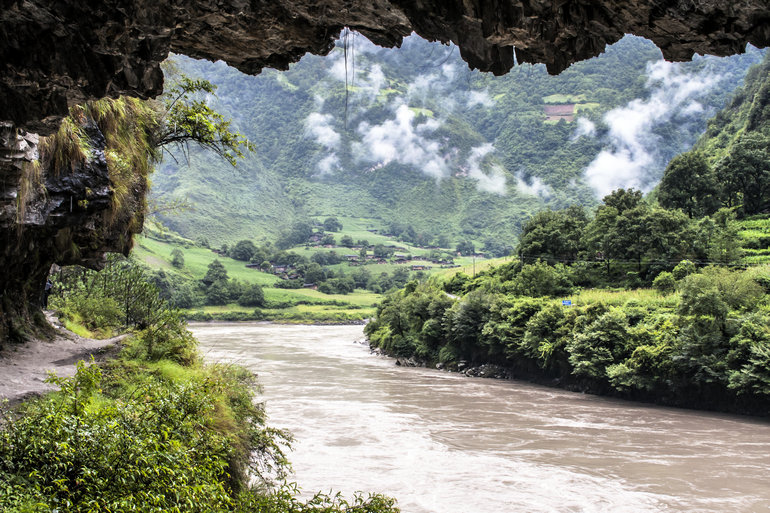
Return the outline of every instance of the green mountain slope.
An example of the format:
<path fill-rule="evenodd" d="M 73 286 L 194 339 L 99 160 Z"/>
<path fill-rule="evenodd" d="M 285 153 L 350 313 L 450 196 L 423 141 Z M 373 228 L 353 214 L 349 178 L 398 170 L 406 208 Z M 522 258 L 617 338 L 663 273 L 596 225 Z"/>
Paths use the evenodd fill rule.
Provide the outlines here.
<path fill-rule="evenodd" d="M 694 149 L 705 154 L 710 161 L 714 162 L 728 154 L 732 146 L 736 144 L 740 138 L 748 134 L 770 134 L 770 56 L 766 56 L 760 64 L 753 67 L 746 74 L 744 86 L 738 89 L 729 103 L 710 120 L 706 131 L 696 144 Z"/>
<path fill-rule="evenodd" d="M 709 121 L 707 130 L 697 142 L 692 150 L 672 160 L 657 191 L 660 204 L 708 214 L 720 207 L 730 208 L 739 218 L 739 233 L 743 247 L 743 264 L 757 264 L 770 262 L 770 53 L 761 63 L 752 67 L 747 73 L 744 86 L 738 89 L 728 104 Z"/>
<path fill-rule="evenodd" d="M 489 237 L 511 241 L 526 217 L 545 206 L 559 207 L 574 203 L 594 204 L 607 187 L 632 186 L 648 190 L 654 186 L 671 156 L 689 148 L 706 126 L 706 119 L 722 106 L 747 69 L 762 56 L 755 50 L 731 59 L 701 58 L 682 65 L 665 64 L 653 43 L 627 36 L 596 59 L 576 64 L 555 78 L 548 75 L 543 66 L 519 66 L 502 78 L 468 70 L 454 48 L 409 37 L 400 49 L 381 49 L 352 34 L 327 57 L 307 56 L 284 73 L 269 70 L 256 77 L 245 76 L 227 66 L 179 57 L 173 60 L 182 72 L 206 78 L 218 86 L 217 96 L 209 99 L 258 149 L 235 169 L 213 157 L 193 150 L 188 163 L 167 159 L 153 178 L 155 196 L 164 200 L 188 198 L 194 210 L 162 218 L 163 223 L 187 237 L 204 238 L 215 244 L 247 238 L 273 240 L 295 221 L 326 215 L 379 219 L 386 224 L 396 220 L 434 238 L 443 235 L 454 241 L 465 238 L 480 242 Z"/>

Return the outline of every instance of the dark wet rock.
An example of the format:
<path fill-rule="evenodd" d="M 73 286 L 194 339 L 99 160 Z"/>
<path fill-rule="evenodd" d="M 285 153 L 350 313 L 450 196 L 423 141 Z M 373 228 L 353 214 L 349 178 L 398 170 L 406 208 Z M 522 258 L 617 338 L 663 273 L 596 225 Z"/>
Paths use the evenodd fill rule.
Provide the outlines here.
<path fill-rule="evenodd" d="M 77 264 L 99 269 L 103 264 L 105 252 L 117 252 L 127 254 L 131 247 L 131 234 L 142 226 L 144 198 L 147 188 L 146 179 L 137 174 L 131 184 L 131 198 L 123 207 L 120 215 L 115 215 L 112 184 L 104 152 L 106 145 L 105 136 L 93 124 L 83 127 L 89 139 L 90 157 L 72 168 L 56 172 L 33 160 L 37 160 L 37 136 L 9 126 L 0 127 L 0 145 L 10 150 L 0 153 L 0 215 L 0 293 L 0 347 L 5 339 L 24 339 L 34 313 L 38 313 L 47 276 L 52 264 Z"/>
<path fill-rule="evenodd" d="M 480 366 L 468 368 L 461 372 L 466 376 L 499 379 L 513 379 L 514 375 L 511 369 L 492 364 L 484 364 Z"/>
<path fill-rule="evenodd" d="M 471 67 L 503 74 L 517 62 L 543 62 L 553 74 L 577 61 L 595 56 L 627 33 L 649 38 L 659 46 L 668 60 L 688 60 L 694 53 L 731 54 L 743 51 L 747 42 L 763 47 L 770 41 L 770 4 L 765 0 L 730 2 L 715 0 L 663 2 L 656 0 L 546 0 L 534 2 L 519 0 L 295 0 L 154 1 L 144 0 L 86 2 L 70 0 L 1 0 L 0 15 L 0 120 L 9 120 L 31 132 L 50 133 L 70 106 L 88 99 L 125 94 L 146 98 L 160 94 L 164 82 L 159 65 L 171 51 L 193 57 L 224 61 L 246 73 L 255 74 L 265 67 L 284 69 L 307 53 L 326 54 L 343 27 L 351 27 L 381 46 L 397 46 L 412 30 L 428 40 L 453 41 Z"/>

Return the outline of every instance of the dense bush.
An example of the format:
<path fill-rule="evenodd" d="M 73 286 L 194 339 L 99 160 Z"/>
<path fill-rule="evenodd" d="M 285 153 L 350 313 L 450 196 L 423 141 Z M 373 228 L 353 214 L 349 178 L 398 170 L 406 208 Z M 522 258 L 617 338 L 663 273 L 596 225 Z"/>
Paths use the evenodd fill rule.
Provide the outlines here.
<path fill-rule="evenodd" d="M 576 304 L 566 307 L 559 298 L 522 296 L 521 276 L 540 276 L 548 266 L 544 263 L 533 266 L 537 272 L 525 274 L 526 265 L 507 264 L 472 279 L 465 277 L 442 282 L 436 279 L 420 284 L 411 281 L 406 288 L 388 295 L 378 307 L 376 318 L 364 328 L 371 344 L 395 355 L 453 366 L 463 359 L 473 365 L 492 363 L 508 367 L 520 375 L 548 381 L 555 379 L 564 387 L 679 405 L 770 415 L 770 372 L 766 371 L 770 353 L 770 307 L 763 281 L 770 269 L 735 271 L 712 267 L 685 276 L 678 285 L 680 293 L 664 295 L 647 293 L 644 300 L 617 301 L 614 297 L 634 297 L 630 292 L 605 293 L 606 301 L 596 292 L 577 295 Z M 667 272 L 655 283 L 670 292 L 677 281 Z"/>
<path fill-rule="evenodd" d="M 308 500 L 300 500 L 300 491 L 285 482 L 289 466 L 283 452 L 290 441 L 288 434 L 267 426 L 263 405 L 254 401 L 255 377 L 251 372 L 234 365 L 202 365 L 195 341 L 176 310 L 166 307 L 155 286 L 118 280 L 125 288 L 108 286 L 118 269 L 114 268 L 98 273 L 77 271 L 77 285 L 70 283 L 59 301 L 60 310 L 81 312 L 86 319 L 109 319 L 118 301 L 111 296 L 127 290 L 143 292 L 123 306 L 137 329 L 117 358 L 99 366 L 79 361 L 74 378 L 49 378 L 61 391 L 23 405 L 16 411 L 5 411 L 0 403 L 0 510 L 5 513 L 123 511 L 156 512 L 177 511 L 218 512 L 397 513 L 393 500 L 379 495 L 357 496 L 348 501 L 337 495 L 319 494 Z M 137 278 L 129 262 L 120 262 L 120 271 Z"/>
<path fill-rule="evenodd" d="M 159 278 L 131 260 L 113 254 L 104 269 L 98 272 L 79 268 L 69 268 L 56 277 L 58 292 L 50 298 L 51 307 L 65 320 L 81 324 L 93 331 L 105 333 L 120 328 L 134 328 L 140 330 L 156 326 L 173 307 L 169 302 L 161 296 L 161 290 L 148 280 Z"/>
<path fill-rule="evenodd" d="M 263 306 L 265 302 L 264 293 L 261 286 L 257 284 L 253 284 L 245 287 L 244 292 L 238 297 L 238 304 L 242 306 Z"/>

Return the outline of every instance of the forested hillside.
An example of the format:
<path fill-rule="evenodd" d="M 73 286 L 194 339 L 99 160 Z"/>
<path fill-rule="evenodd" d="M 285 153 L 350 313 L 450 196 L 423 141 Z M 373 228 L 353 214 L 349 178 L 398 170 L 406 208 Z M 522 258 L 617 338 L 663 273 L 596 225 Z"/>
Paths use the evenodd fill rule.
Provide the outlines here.
<path fill-rule="evenodd" d="M 739 216 L 750 216 L 766 212 L 770 203 L 770 169 L 766 164 L 770 159 L 770 61 L 766 57 L 760 65 L 752 68 L 747 75 L 745 87 L 741 88 L 727 106 L 710 121 L 707 130 L 692 150 L 677 157 L 667 168 L 658 193 L 660 202 L 665 206 L 684 209 L 690 216 L 709 214 L 721 207 L 737 207 Z"/>
<path fill-rule="evenodd" d="M 706 120 L 723 105 L 748 68 L 762 57 L 756 50 L 728 59 L 705 57 L 681 65 L 662 62 L 658 48 L 643 39 L 628 37 L 608 48 L 602 56 L 573 66 L 558 76 L 549 76 L 543 66 L 519 66 L 501 78 L 468 70 L 455 48 L 409 37 L 400 49 L 380 49 L 356 34 L 348 34 L 328 57 L 308 56 L 285 72 L 268 71 L 251 78 L 223 65 L 177 57 L 172 62 L 178 72 L 209 79 L 219 87 L 207 101 L 253 142 L 257 150 L 234 169 L 214 157 L 196 152 L 166 160 L 153 179 L 157 200 L 188 199 L 192 210 L 161 216 L 164 223 L 189 238 L 205 238 L 213 244 L 232 243 L 241 239 L 274 240 L 296 222 L 327 215 L 379 219 L 385 226 L 396 219 L 427 241 L 471 239 L 480 247 L 491 238 L 512 241 L 526 218 L 543 207 L 558 208 L 577 203 L 592 206 L 613 189 L 626 186 L 648 191 L 657 183 L 670 157 L 689 148 L 706 127 Z"/>
<path fill-rule="evenodd" d="M 580 390 L 684 406 L 767 415 L 770 395 L 768 368 L 770 348 L 770 268 L 767 264 L 770 172 L 768 98 L 770 58 L 749 70 L 745 85 L 709 123 L 708 131 L 691 151 L 673 158 L 656 193 L 645 198 L 639 190 L 619 189 L 606 196 L 590 215 L 581 207 L 541 211 L 526 221 L 517 248 L 518 260 L 472 277 L 459 273 L 450 278 L 408 282 L 405 288 L 388 296 L 378 307 L 377 317 L 365 328 L 371 344 L 387 353 L 460 370 L 481 365 L 474 373 L 523 377 Z"/>

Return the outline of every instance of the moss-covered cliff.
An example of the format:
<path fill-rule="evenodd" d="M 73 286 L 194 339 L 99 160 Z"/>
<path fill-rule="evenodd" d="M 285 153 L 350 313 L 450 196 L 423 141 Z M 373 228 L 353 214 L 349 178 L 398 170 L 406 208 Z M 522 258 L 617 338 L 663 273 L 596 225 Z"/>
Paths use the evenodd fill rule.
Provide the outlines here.
<path fill-rule="evenodd" d="M 5 155 L 0 164 L 0 228 L 0 281 L 0 340 L 21 340 L 35 331 L 35 325 L 44 326 L 43 322 L 35 322 L 35 312 L 39 312 L 45 281 L 52 264 L 77 264 L 98 268 L 106 251 L 126 253 L 131 249 L 131 236 L 142 229 L 148 174 L 156 152 L 149 138 L 157 115 L 150 105 L 130 97 L 95 101 L 73 109 L 55 134 L 41 139 L 6 126 L 4 137 L 12 141 L 17 151 Z"/>

